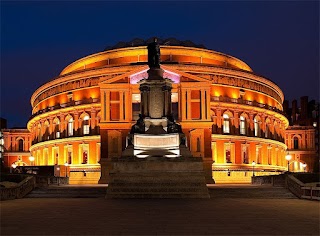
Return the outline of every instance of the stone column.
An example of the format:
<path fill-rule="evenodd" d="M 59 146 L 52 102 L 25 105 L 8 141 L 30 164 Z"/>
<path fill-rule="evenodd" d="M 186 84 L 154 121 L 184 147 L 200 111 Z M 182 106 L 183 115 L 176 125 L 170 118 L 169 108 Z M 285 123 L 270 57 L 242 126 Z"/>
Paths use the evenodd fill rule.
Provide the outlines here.
<path fill-rule="evenodd" d="M 201 120 L 205 120 L 207 119 L 206 114 L 207 113 L 206 110 L 205 94 L 205 90 L 203 89 L 201 89 L 201 97 L 200 95 L 201 101 L 200 99 L 201 105 Z"/>
<path fill-rule="evenodd" d="M 217 132 L 218 134 L 222 134 L 222 115 L 221 117 L 222 112 L 221 109 L 217 109 Z"/>
<path fill-rule="evenodd" d="M 104 106 L 105 112 L 105 117 L 106 117 L 105 121 L 109 122 L 110 120 L 110 91 L 108 90 L 106 90 L 105 103 L 105 108 Z"/>
<path fill-rule="evenodd" d="M 186 93 L 185 89 L 181 89 L 181 97 L 180 95 L 181 99 L 180 98 L 181 102 L 181 106 L 180 104 L 181 110 L 181 120 L 184 120 L 182 121 L 186 120 Z"/>
<path fill-rule="evenodd" d="M 192 119 L 191 114 L 191 91 L 189 88 L 187 91 L 187 120 L 191 120 Z"/>
<path fill-rule="evenodd" d="M 123 110 L 124 104 L 123 96 L 124 92 L 122 91 L 121 91 L 119 93 L 120 102 L 119 100 L 120 104 L 119 102 L 120 110 L 120 121 L 123 121 L 124 119 L 124 108 Z"/>

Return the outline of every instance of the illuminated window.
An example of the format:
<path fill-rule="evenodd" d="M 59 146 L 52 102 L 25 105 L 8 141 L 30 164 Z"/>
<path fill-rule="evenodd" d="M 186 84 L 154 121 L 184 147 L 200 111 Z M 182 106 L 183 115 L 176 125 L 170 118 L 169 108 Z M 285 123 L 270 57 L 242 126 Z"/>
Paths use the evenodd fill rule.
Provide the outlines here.
<path fill-rule="evenodd" d="M 231 145 L 229 144 L 225 144 L 225 155 L 226 163 L 232 163 L 231 158 Z"/>
<path fill-rule="evenodd" d="M 23 147 L 24 144 L 23 139 L 20 139 L 18 142 L 18 150 L 19 152 L 23 152 L 24 148 Z"/>
<path fill-rule="evenodd" d="M 230 133 L 230 119 L 228 115 L 226 114 L 224 114 L 223 117 L 223 133 Z"/>
<path fill-rule="evenodd" d="M 260 123 L 255 117 L 254 122 L 254 135 L 257 137 L 261 136 L 260 135 L 260 124 L 258 123 Z"/>
<path fill-rule="evenodd" d="M 256 149 L 256 156 L 257 164 L 261 164 L 261 146 L 257 146 Z"/>
<path fill-rule="evenodd" d="M 249 162 L 248 152 L 248 148 L 247 144 L 243 144 L 245 145 L 242 145 L 242 156 L 243 162 L 244 164 L 248 164 Z"/>
<path fill-rule="evenodd" d="M 68 130 L 68 136 L 73 136 L 73 120 L 71 117 L 68 121 L 68 127 L 67 132 Z"/>
<path fill-rule="evenodd" d="M 68 164 L 72 164 L 72 151 L 70 150 L 68 150 Z"/>
<path fill-rule="evenodd" d="M 269 137 L 270 129 L 268 124 L 266 124 L 265 137 L 266 138 L 268 138 Z"/>
<path fill-rule="evenodd" d="M 271 165 L 272 164 L 271 153 L 271 147 L 268 147 L 267 151 L 268 159 L 268 164 Z"/>
<path fill-rule="evenodd" d="M 83 134 L 85 135 L 90 133 L 89 118 L 89 116 L 85 116 L 83 119 Z"/>
<path fill-rule="evenodd" d="M 241 116 L 240 117 L 240 134 L 245 135 L 246 133 L 246 122 L 245 117 Z"/>
<path fill-rule="evenodd" d="M 54 121 L 54 135 L 55 137 L 53 138 L 60 138 L 60 121 L 56 118 Z"/>

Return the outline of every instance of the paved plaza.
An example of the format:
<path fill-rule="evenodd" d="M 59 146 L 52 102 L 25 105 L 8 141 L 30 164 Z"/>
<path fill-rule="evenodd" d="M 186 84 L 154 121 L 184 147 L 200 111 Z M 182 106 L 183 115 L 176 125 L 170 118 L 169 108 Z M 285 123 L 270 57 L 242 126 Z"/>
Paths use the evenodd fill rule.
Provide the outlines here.
<path fill-rule="evenodd" d="M 1 202 L 1 235 L 319 235 L 319 202 L 295 199 L 249 198 L 233 198 L 213 197 L 209 199 L 133 199 L 113 200 L 101 198 L 28 198 Z"/>

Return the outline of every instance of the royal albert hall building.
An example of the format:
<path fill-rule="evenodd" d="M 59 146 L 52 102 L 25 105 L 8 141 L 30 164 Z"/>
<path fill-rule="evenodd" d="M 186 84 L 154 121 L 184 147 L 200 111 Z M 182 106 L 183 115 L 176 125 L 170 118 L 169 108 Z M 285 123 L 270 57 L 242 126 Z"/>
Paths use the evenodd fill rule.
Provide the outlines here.
<path fill-rule="evenodd" d="M 207 182 L 226 183 L 240 183 L 251 182 L 251 175 L 263 175 L 280 173 L 286 170 L 287 164 L 285 157 L 287 148 L 284 142 L 285 130 L 288 126 L 288 119 L 284 116 L 282 104 L 285 97 L 280 88 L 270 80 L 255 74 L 246 63 L 232 56 L 199 47 L 189 41 L 184 42 L 176 40 L 172 43 L 159 40 L 161 52 L 161 67 L 164 71 L 164 77 L 173 80 L 172 97 L 172 110 L 175 120 L 180 123 L 187 138 L 187 143 L 194 157 L 202 157 Z M 37 166 L 48 165 L 68 165 L 68 174 L 71 184 L 92 183 L 106 183 L 108 179 L 108 160 L 119 157 L 127 144 L 127 134 L 139 116 L 140 100 L 139 81 L 147 76 L 147 41 L 137 46 L 133 43 L 121 44 L 110 49 L 79 59 L 63 69 L 59 76 L 39 87 L 31 96 L 32 115 L 27 125 L 32 140 L 30 152 L 35 159 L 33 164 Z"/>

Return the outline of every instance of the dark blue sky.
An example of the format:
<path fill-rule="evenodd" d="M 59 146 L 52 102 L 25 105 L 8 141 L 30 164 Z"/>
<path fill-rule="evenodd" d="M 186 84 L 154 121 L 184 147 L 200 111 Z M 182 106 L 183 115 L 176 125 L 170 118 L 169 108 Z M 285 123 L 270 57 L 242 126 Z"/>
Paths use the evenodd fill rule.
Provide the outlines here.
<path fill-rule="evenodd" d="M 65 2 L 56 1 L 52 2 L 9 2 L 1 1 L 1 116 L 8 120 L 9 127 L 18 126 L 25 127 L 31 113 L 30 96 L 39 86 L 57 76 L 62 69 L 73 61 L 89 54 L 101 51 L 107 46 L 111 46 L 120 41 L 129 41 L 136 37 L 145 39 L 155 36 L 162 38 L 175 37 L 181 40 L 190 40 L 198 44 L 203 44 L 208 48 L 234 56 L 246 62 L 258 74 L 268 78 L 278 84 L 284 93 L 286 99 L 291 100 L 307 94 L 309 99 L 319 99 L 319 1 L 243 2 L 233 2 L 229 1 L 217 2 L 204 1 L 200 2 L 165 1 L 157 2 L 75 2 L 71 1 Z"/>

